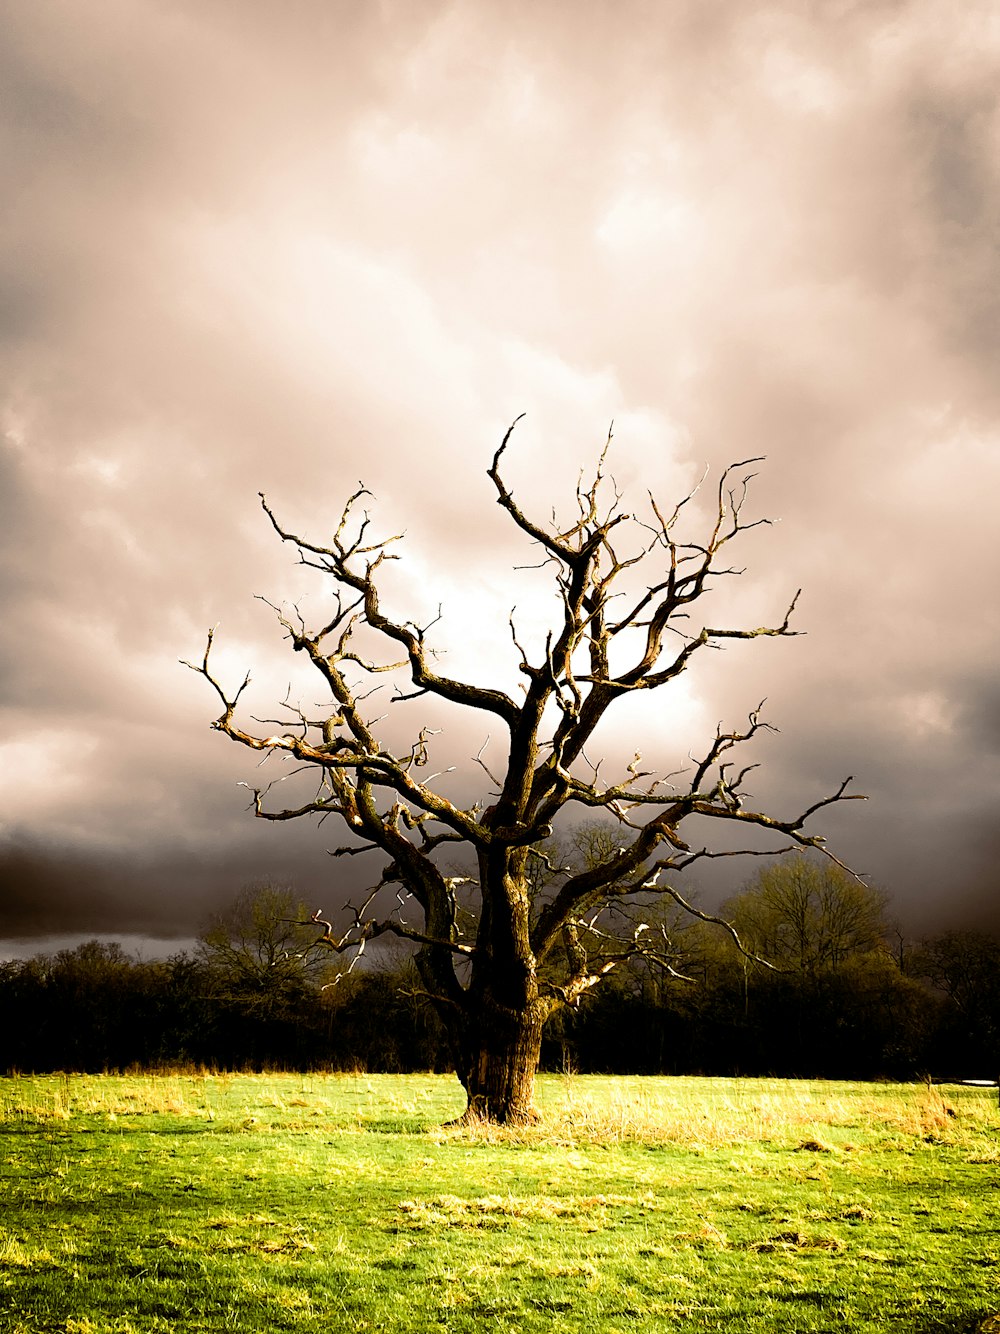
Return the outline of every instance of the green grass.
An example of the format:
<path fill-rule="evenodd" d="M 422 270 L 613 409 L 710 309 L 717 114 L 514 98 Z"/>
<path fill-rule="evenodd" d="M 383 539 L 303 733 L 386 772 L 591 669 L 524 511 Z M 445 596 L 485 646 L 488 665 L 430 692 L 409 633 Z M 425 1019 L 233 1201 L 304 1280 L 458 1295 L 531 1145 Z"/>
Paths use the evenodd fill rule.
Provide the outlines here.
<path fill-rule="evenodd" d="M 0 1079 L 0 1331 L 4 1334 L 132 1334 L 141 1331 L 389 1331 L 630 1331 L 916 1331 L 967 1332 L 1000 1307 L 1000 1123 L 995 1094 L 978 1090 L 765 1080 L 541 1078 L 542 1124 L 520 1131 L 441 1129 L 463 1106 L 456 1082 L 443 1076 L 127 1076 Z"/>

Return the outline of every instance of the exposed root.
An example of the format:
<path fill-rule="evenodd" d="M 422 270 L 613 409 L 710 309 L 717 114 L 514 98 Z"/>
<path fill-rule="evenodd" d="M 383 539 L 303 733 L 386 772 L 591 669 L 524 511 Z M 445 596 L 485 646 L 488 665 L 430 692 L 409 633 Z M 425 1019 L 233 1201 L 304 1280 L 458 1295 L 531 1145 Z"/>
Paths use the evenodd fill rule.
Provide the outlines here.
<path fill-rule="evenodd" d="M 512 1126 L 519 1127 L 537 1125 L 541 1119 L 539 1114 L 534 1108 L 506 1109 L 493 1114 L 479 1102 L 471 1102 L 461 1116 L 445 1123 L 443 1129 L 475 1129 L 490 1126 Z"/>

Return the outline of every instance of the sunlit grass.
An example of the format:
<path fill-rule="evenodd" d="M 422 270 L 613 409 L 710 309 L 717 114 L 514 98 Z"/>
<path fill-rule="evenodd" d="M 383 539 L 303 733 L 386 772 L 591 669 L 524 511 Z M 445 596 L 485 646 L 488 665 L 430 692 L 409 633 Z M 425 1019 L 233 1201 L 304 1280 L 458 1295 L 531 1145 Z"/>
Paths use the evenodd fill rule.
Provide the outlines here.
<path fill-rule="evenodd" d="M 423 1076 L 220 1075 L 194 1071 L 169 1075 L 32 1077 L 0 1080 L 0 1331 L 129 1334 L 148 1331 L 514 1330 L 829 1331 L 967 1331 L 1000 1306 L 1000 1163 L 996 1093 L 971 1089 L 767 1080 L 547 1077 L 539 1081 L 540 1124 L 515 1130 L 447 1127 L 463 1103 L 454 1079 Z"/>

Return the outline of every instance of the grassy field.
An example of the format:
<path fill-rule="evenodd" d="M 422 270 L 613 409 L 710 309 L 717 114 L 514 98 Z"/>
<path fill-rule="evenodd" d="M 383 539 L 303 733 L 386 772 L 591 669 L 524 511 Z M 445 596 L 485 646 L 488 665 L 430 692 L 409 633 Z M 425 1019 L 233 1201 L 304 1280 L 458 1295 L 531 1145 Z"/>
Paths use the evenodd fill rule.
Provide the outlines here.
<path fill-rule="evenodd" d="M 5 1334 L 129 1334 L 148 1331 L 389 1331 L 705 1331 L 972 1331 L 1000 1308 L 1000 1123 L 994 1091 L 774 1080 L 541 1078 L 542 1125 L 523 1131 L 441 1129 L 463 1106 L 456 1082 L 446 1077 L 136 1075 L 129 1077 L 52 1076 L 0 1080 L 0 1330 Z"/>

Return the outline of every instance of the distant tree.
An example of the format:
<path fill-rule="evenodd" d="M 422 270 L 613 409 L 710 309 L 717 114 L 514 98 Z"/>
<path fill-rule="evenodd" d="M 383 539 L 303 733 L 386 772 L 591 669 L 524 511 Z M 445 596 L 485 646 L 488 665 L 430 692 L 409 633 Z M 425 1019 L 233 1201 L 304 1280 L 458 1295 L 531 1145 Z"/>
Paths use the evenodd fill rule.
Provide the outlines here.
<path fill-rule="evenodd" d="M 887 918 L 887 897 L 884 891 L 864 884 L 837 864 L 800 854 L 761 869 L 746 887 L 725 903 L 723 911 L 748 949 L 778 968 L 812 975 L 838 967 L 860 955 L 885 955 L 890 928 Z"/>
<path fill-rule="evenodd" d="M 0 1070 L 38 1071 L 56 1068 L 50 1063 L 54 1036 L 46 989 L 48 960 L 41 955 L 33 958 L 3 961 L 0 965 Z"/>
<path fill-rule="evenodd" d="M 954 930 L 926 939 L 910 961 L 910 966 L 916 975 L 926 979 L 943 1000 L 938 1049 L 935 1054 L 936 1069 L 994 1078 L 1000 1071 L 1000 940 L 986 932 L 970 930 Z"/>
<path fill-rule="evenodd" d="M 184 996 L 173 982 L 173 963 L 138 959 L 127 954 L 118 944 L 93 940 L 68 950 L 0 965 L 0 1067 L 40 1070 L 60 1069 L 98 1071 L 176 1059 L 184 1024 Z"/>
<path fill-rule="evenodd" d="M 134 1009 L 129 1005 L 132 961 L 119 944 L 93 939 L 74 948 L 59 951 L 48 966 L 47 988 L 51 1010 L 62 1019 L 63 1030 L 57 1040 L 64 1048 L 64 1063 L 68 1068 L 85 1069 L 114 1068 L 127 1062 L 130 1043 L 122 1040 L 134 1024 Z"/>
<path fill-rule="evenodd" d="M 211 1046 L 217 1060 L 229 1065 L 308 1065 L 323 1057 L 320 1035 L 326 1030 L 319 988 L 330 961 L 313 949 L 319 928 L 306 922 L 307 911 L 303 903 L 289 887 L 266 884 L 244 888 L 227 908 L 211 917 L 195 948 L 212 1025 Z"/>
<path fill-rule="evenodd" d="M 338 815 L 356 841 L 340 851 L 380 853 L 382 871 L 344 929 L 313 913 L 325 946 L 339 953 L 388 932 L 415 942 L 420 979 L 448 1032 L 470 1117 L 510 1123 L 534 1120 L 533 1089 L 544 1024 L 560 1006 L 574 1004 L 631 955 L 645 950 L 643 922 L 614 922 L 611 908 L 659 895 L 688 907 L 672 877 L 706 857 L 737 854 L 712 851 L 697 830 L 721 823 L 775 836 L 777 851 L 822 845 L 822 837 L 803 831 L 809 816 L 845 798 L 848 782 L 793 816 L 775 817 L 753 806 L 743 784 L 751 766 L 734 764 L 734 754 L 769 728 L 757 709 L 743 728 L 719 728 L 683 776 L 646 770 L 639 755 L 607 781 L 591 750 L 598 727 L 624 700 L 669 686 L 703 650 L 762 636 L 788 636 L 795 597 L 778 623 L 752 628 L 718 628 L 694 616 L 715 581 L 740 572 L 725 562 L 729 545 L 766 520 L 745 521 L 748 463 L 725 470 L 701 536 L 681 535 L 694 492 L 666 510 L 652 500 L 644 518 L 622 512 L 619 493 L 599 464 L 589 484 L 578 483 L 574 518 L 538 524 L 522 510 L 499 471 L 513 428 L 504 437 L 488 472 L 502 511 L 535 548 L 532 560 L 552 572 L 552 628 L 533 648 L 523 644 L 512 615 L 509 629 L 524 693 L 462 680 L 438 671 L 427 625 L 386 608 L 384 578 L 398 539 L 373 536 L 361 488 L 350 498 L 325 546 L 286 529 L 261 497 L 275 531 L 305 565 L 330 579 L 331 601 L 315 629 L 297 611 L 274 608 L 293 649 L 310 662 L 331 698 L 327 707 L 286 705 L 286 720 L 248 729 L 236 716 L 248 679 L 234 691 L 221 684 L 210 665 L 213 634 L 196 669 L 211 684 L 223 706 L 212 727 L 251 751 L 287 758 L 316 781 L 298 802 L 272 809 L 269 786 L 252 791 L 255 814 L 266 821 Z M 607 815 L 619 834 L 595 865 L 561 874 L 556 888 L 534 895 L 532 869 L 558 820 L 572 811 Z M 473 760 L 489 781 L 480 798 L 455 798 L 456 778 L 427 777 L 435 732 L 421 710 L 453 705 L 484 725 L 484 740 Z M 477 902 L 474 933 L 463 931 L 457 893 L 460 878 L 472 882 Z M 396 682 L 390 703 L 377 706 L 390 720 L 373 719 L 366 702 L 379 682 Z M 499 726 L 506 742 L 495 762 L 486 757 L 486 742 Z M 463 878 L 452 871 L 461 849 L 470 863 Z"/>
<path fill-rule="evenodd" d="M 329 1027 L 327 1047 L 331 1064 L 339 1068 L 389 1072 L 407 1072 L 450 1069 L 447 1039 L 433 1008 L 419 992 L 420 982 L 412 961 L 399 962 L 388 970 L 381 959 L 379 968 L 357 969 L 324 994 L 328 1005 Z"/>
<path fill-rule="evenodd" d="M 197 953 L 230 987 L 252 1001 L 255 996 L 265 1008 L 284 990 L 315 981 L 329 962 L 311 949 L 317 939 L 317 930 L 302 920 L 308 916 L 306 905 L 290 888 L 264 884 L 245 887 L 226 909 L 211 916 L 199 939 Z"/>
<path fill-rule="evenodd" d="M 892 934 L 885 891 L 863 884 L 835 864 L 802 854 L 761 869 L 744 889 L 722 907 L 747 949 L 767 963 L 760 963 L 722 945 L 720 952 L 729 962 L 715 971 L 714 992 L 732 1016 L 734 1054 L 748 1067 L 805 1075 L 869 1076 L 888 1073 L 912 1075 L 919 1066 L 931 1019 L 926 992 L 902 971 L 890 942 Z"/>

